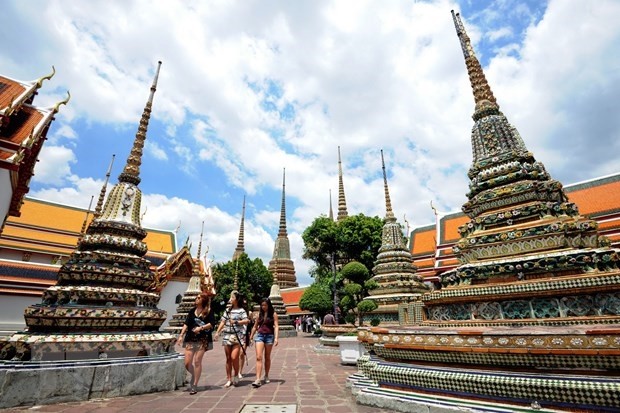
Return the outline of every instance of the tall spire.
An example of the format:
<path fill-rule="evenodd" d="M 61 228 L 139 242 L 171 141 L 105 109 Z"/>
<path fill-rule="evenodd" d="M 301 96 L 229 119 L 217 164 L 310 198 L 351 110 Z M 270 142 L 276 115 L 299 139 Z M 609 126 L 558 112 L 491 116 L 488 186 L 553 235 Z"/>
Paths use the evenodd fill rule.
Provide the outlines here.
<path fill-rule="evenodd" d="M 341 161 L 340 146 L 338 146 L 338 165 L 339 183 L 338 206 L 337 220 L 339 221 L 347 217 L 348 215 L 345 195 L 343 181 L 342 163 Z"/>
<path fill-rule="evenodd" d="M 101 189 L 97 204 L 94 213 L 94 219 L 98 218 L 101 214 L 102 209 L 107 187 L 115 157 L 115 154 L 113 154 L 109 167 L 105 176 L 105 181 Z"/>
<path fill-rule="evenodd" d="M 476 107 L 476 111 L 474 115 L 475 120 L 483 113 L 490 110 L 495 112 L 499 111 L 499 107 L 484 74 L 481 66 L 475 54 L 469 38 L 465 30 L 459 14 L 451 11 L 456 30 L 461 46 L 474 96 Z"/>
<path fill-rule="evenodd" d="M 152 85 L 150 89 L 150 95 L 144 109 L 142 117 L 140 121 L 139 127 L 135 137 L 134 144 L 128 157 L 127 162 L 123 171 L 119 176 L 119 182 L 126 182 L 138 185 L 141 180 L 139 176 L 140 171 L 141 159 L 149 121 L 150 117 L 152 104 L 157 84 L 162 61 L 159 61 L 155 77 Z"/>
<path fill-rule="evenodd" d="M 334 217 L 333 212 L 332 205 L 331 188 L 329 191 L 329 219 L 333 221 Z"/>
<path fill-rule="evenodd" d="M 246 202 L 246 197 L 244 194 L 243 200 L 242 213 L 239 232 L 238 241 L 236 248 L 233 254 L 232 260 L 236 260 L 245 252 L 244 245 L 244 222 Z"/>
<path fill-rule="evenodd" d="M 281 214 L 280 219 L 278 236 L 287 236 L 286 220 L 286 216 L 285 193 L 285 167 L 283 170 L 282 199 L 281 202 Z"/>
<path fill-rule="evenodd" d="M 274 280 L 274 284 L 278 284 L 282 288 L 296 287 L 299 285 L 296 281 L 294 264 L 291 258 L 290 249 L 290 245 L 287 233 L 286 224 L 285 186 L 285 168 L 283 174 L 282 194 L 280 223 L 277 237 L 275 243 L 273 256 L 268 266 L 269 271 L 273 274 Z"/>
<path fill-rule="evenodd" d="M 383 151 L 381 148 L 381 156 L 383 176 L 386 207 L 386 220 L 395 221 L 396 219 L 393 213 L 392 209 L 387 180 L 386 169 L 384 160 Z"/>

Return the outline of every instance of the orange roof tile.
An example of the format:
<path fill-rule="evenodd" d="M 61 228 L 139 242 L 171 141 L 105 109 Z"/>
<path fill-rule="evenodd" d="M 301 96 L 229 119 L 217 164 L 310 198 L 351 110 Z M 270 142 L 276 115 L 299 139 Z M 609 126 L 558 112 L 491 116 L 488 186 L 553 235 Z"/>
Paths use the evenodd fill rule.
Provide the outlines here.
<path fill-rule="evenodd" d="M 0 136 L 0 141 L 2 140 L 7 141 L 13 144 L 13 146 L 5 146 L 10 149 L 14 149 L 26 140 L 39 123 L 44 118 L 43 114 L 31 106 L 23 105 L 20 111 L 16 114 L 12 116 L 12 119 L 7 128 L 3 128 L 2 133 Z M 0 142 L 0 147 L 3 144 Z"/>
<path fill-rule="evenodd" d="M 285 289 L 281 290 L 281 296 L 283 300 L 285 305 L 298 304 L 302 296 L 306 289 L 306 287 L 301 287 L 299 288 L 289 289 Z"/>
<path fill-rule="evenodd" d="M 0 109 L 6 108 L 11 101 L 18 96 L 25 92 L 26 88 L 17 82 L 13 80 L 0 76 Z"/>
<path fill-rule="evenodd" d="M 566 193 L 570 201 L 577 204 L 581 214 L 593 216 L 606 212 L 620 210 L 620 174 L 613 176 L 581 184 L 577 184 L 571 187 L 566 187 Z"/>
<path fill-rule="evenodd" d="M 462 213 L 458 213 L 452 215 L 446 216 L 441 219 L 440 226 L 441 226 L 440 230 L 441 238 L 440 242 L 444 243 L 452 241 L 456 241 L 460 239 L 460 235 L 458 231 L 459 227 L 465 224 L 469 221 L 469 217 Z"/>
<path fill-rule="evenodd" d="M 435 237 L 436 229 L 434 225 L 415 229 L 417 230 L 412 231 L 410 243 L 411 247 L 411 254 L 415 256 L 426 253 L 432 253 L 435 251 L 436 243 Z"/>
<path fill-rule="evenodd" d="M 2 237 L 0 235 L 0 245 L 14 245 L 19 244 L 23 241 L 32 243 L 31 247 L 42 248 L 46 244 L 45 250 L 49 250 L 69 247 L 74 248 L 77 243 L 77 238 L 86 215 L 86 210 L 79 208 L 26 197 L 20 211 L 21 217 L 8 216 Z M 174 236 L 173 232 L 145 228 L 147 235 L 144 240 L 149 250 L 166 254 L 174 253 L 176 249 Z M 92 214 L 89 214 L 89 223 L 92 219 Z M 10 239 L 4 239 L 3 235 L 7 235 Z"/>

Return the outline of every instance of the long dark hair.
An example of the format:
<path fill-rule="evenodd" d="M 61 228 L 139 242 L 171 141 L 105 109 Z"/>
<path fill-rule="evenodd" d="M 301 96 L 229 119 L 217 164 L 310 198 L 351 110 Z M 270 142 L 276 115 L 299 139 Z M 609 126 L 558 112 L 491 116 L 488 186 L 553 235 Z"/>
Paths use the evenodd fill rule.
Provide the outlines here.
<path fill-rule="evenodd" d="M 243 294 L 236 290 L 231 291 L 231 295 L 234 295 L 237 302 L 237 307 L 240 308 L 245 309 L 246 304 L 245 302 L 245 298 L 243 295 Z"/>
<path fill-rule="evenodd" d="M 207 315 L 211 312 L 211 297 L 205 293 L 201 293 L 198 297 L 200 298 L 201 302 L 201 306 L 203 307 L 202 312 L 197 316 L 202 317 L 203 317 Z"/>
<path fill-rule="evenodd" d="M 260 303 L 259 323 L 261 324 L 264 322 L 265 318 L 273 319 L 275 310 L 271 301 L 269 298 L 263 298 Z M 266 318 L 265 315 L 265 311 L 263 310 L 262 303 L 267 303 L 268 308 L 267 311 Z"/>

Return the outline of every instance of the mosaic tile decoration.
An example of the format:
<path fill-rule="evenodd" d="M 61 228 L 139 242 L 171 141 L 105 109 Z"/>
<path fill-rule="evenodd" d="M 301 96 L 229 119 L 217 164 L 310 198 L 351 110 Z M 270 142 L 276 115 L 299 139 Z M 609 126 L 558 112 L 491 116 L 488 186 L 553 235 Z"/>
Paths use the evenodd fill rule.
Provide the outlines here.
<path fill-rule="evenodd" d="M 611 410 L 620 406 L 620 378 L 600 376 L 579 377 L 568 375 L 544 373 L 508 372 L 493 370 L 478 370 L 458 368 L 453 366 L 449 370 L 418 365 L 409 365 L 393 362 L 377 361 L 373 363 L 366 362 L 363 371 L 366 376 L 383 387 L 387 386 L 415 391 L 427 391 L 464 397 L 485 397 L 494 400 L 529 404 L 533 400 L 557 406 L 588 409 L 599 408 Z"/>

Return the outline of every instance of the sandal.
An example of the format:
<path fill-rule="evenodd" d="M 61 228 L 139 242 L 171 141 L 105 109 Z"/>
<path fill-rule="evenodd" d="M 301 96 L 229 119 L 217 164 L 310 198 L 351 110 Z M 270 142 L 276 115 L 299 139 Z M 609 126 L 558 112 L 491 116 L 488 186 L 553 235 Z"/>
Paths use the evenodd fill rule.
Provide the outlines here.
<path fill-rule="evenodd" d="M 253 382 L 252 385 L 255 388 L 257 388 L 261 386 L 261 381 L 259 380 L 257 380 Z"/>
<path fill-rule="evenodd" d="M 224 386 L 225 387 L 227 388 L 231 386 L 232 384 L 232 383 L 229 379 L 229 382 L 228 380 Z"/>
<path fill-rule="evenodd" d="M 196 394 L 197 392 L 197 388 L 196 386 L 192 386 L 191 385 L 189 394 L 192 395 Z"/>
<path fill-rule="evenodd" d="M 270 383 L 270 379 L 266 376 L 265 376 L 264 380 L 266 384 Z"/>

